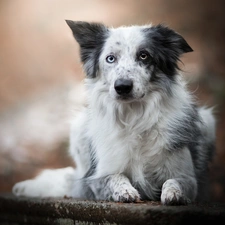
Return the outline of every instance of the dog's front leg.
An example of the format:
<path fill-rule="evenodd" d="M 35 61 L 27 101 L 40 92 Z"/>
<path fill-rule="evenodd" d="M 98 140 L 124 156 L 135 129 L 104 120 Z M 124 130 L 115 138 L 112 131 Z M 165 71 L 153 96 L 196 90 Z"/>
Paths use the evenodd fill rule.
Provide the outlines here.
<path fill-rule="evenodd" d="M 161 202 L 165 205 L 185 205 L 190 202 L 194 200 L 196 196 L 197 192 L 197 183 L 195 179 L 193 178 L 178 178 L 174 179 L 169 179 L 165 181 L 162 187 Z"/>
<path fill-rule="evenodd" d="M 110 175 L 103 178 L 95 179 L 97 180 L 92 180 L 90 184 L 91 189 L 97 199 L 102 200 L 113 200 L 119 202 L 136 202 L 140 200 L 140 196 L 138 192 L 131 184 L 129 180 L 125 175 L 121 174 L 117 174 L 113 175 Z"/>

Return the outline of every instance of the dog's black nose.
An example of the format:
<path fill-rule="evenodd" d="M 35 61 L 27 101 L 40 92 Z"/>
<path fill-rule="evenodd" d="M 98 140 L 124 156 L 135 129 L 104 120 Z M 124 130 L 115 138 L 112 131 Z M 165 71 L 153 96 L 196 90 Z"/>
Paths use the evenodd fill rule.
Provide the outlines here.
<path fill-rule="evenodd" d="M 128 79 L 119 79 L 115 81 L 114 86 L 114 87 L 116 91 L 119 95 L 129 94 L 131 91 L 133 87 L 133 81 Z"/>

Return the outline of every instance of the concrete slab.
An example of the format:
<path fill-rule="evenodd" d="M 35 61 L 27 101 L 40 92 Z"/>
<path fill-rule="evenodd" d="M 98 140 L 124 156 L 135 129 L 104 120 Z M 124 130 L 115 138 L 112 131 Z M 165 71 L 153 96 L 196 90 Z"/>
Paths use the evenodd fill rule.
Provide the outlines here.
<path fill-rule="evenodd" d="M 35 224 L 39 224 L 43 225 L 47 224 L 51 225 L 58 224 L 62 225 L 91 224 L 91 225 L 98 224 L 145 224 L 158 225 L 171 224 L 175 225 L 179 224 L 188 225 L 209 223 L 214 224 L 225 224 L 225 204 L 213 203 L 207 203 L 203 204 L 197 203 L 184 206 L 164 206 L 157 202 L 150 201 L 138 203 L 120 203 L 101 201 L 90 201 L 78 200 L 70 198 L 50 198 L 42 199 L 34 198 L 16 197 L 10 194 L 0 194 L 0 225 Z"/>

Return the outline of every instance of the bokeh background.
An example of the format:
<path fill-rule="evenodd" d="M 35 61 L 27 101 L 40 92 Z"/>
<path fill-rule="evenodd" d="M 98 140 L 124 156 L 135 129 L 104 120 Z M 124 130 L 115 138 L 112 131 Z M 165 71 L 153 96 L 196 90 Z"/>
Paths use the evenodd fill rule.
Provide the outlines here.
<path fill-rule="evenodd" d="M 132 24 L 163 23 L 174 29 L 183 35 L 195 52 L 183 55 L 181 67 L 185 76 L 189 82 L 191 91 L 198 97 L 200 104 L 205 104 L 209 106 L 215 106 L 215 113 L 217 120 L 217 151 L 212 164 L 210 176 L 212 201 L 225 202 L 225 95 L 225 45 L 224 41 L 225 33 L 225 18 L 224 13 L 225 5 L 223 0 L 137 0 L 16 0 L 0 0 L 0 192 L 10 192 L 14 183 L 34 176 L 44 168 L 57 168 L 69 165 L 74 165 L 67 152 L 70 120 L 75 116 L 84 101 L 83 85 L 82 81 L 84 77 L 78 54 L 78 45 L 74 40 L 70 30 L 66 24 L 65 19 L 102 22 L 109 26 L 132 25 Z"/>

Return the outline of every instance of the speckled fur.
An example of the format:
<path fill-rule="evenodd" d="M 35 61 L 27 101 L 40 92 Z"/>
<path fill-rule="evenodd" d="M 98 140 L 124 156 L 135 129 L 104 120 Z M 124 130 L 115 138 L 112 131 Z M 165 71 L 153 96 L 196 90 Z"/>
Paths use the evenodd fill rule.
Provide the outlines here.
<path fill-rule="evenodd" d="M 71 156 L 75 159 L 77 167 L 70 179 L 74 180 L 69 192 L 68 185 L 64 194 L 78 198 L 109 200 L 124 202 L 135 202 L 140 200 L 160 200 L 164 205 L 184 204 L 196 200 L 204 200 L 208 199 L 207 188 L 207 182 L 208 164 L 213 156 L 215 136 L 215 120 L 210 109 L 198 108 L 192 96 L 188 91 L 185 83 L 178 69 L 177 62 L 182 54 L 192 50 L 183 37 L 172 30 L 162 25 L 154 26 L 136 26 L 115 28 L 108 28 L 101 24 L 67 21 L 81 49 L 81 58 L 87 76 L 85 83 L 87 94 L 87 105 L 76 119 L 72 125 L 70 137 L 71 141 L 70 150 Z M 125 79 L 132 80 L 133 84 L 132 91 L 125 96 L 119 95 L 115 89 L 115 82 L 119 79 Z M 14 193 L 18 195 L 29 195 L 29 192 L 23 191 L 28 183 L 24 182 L 15 185 Z M 105 60 L 110 54 L 116 59 L 111 63 Z M 147 55 L 147 60 L 140 60 L 140 55 L 144 51 Z M 55 182 L 47 179 L 43 177 L 43 182 Z"/>

